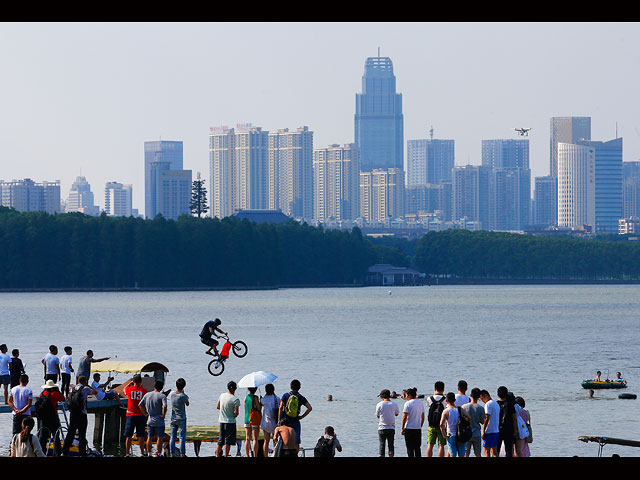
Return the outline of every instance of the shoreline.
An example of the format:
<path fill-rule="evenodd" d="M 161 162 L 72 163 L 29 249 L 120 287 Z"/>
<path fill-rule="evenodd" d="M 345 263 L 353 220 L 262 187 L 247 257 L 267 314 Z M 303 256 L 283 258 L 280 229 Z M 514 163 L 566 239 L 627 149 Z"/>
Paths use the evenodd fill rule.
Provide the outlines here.
<path fill-rule="evenodd" d="M 0 293 L 104 293 L 113 292 L 117 293 L 132 292 L 182 292 L 205 291 L 261 291 L 291 289 L 340 288 L 393 287 L 402 287 L 465 286 L 479 286 L 540 285 L 639 285 L 640 280 L 590 280 L 578 279 L 574 280 L 546 279 L 494 279 L 432 278 L 430 282 L 417 285 L 382 285 L 348 284 L 298 285 L 254 286 L 195 287 L 122 287 L 118 288 L 96 287 L 89 287 L 67 288 L 61 287 L 49 288 L 45 287 L 33 288 L 0 288 Z"/>

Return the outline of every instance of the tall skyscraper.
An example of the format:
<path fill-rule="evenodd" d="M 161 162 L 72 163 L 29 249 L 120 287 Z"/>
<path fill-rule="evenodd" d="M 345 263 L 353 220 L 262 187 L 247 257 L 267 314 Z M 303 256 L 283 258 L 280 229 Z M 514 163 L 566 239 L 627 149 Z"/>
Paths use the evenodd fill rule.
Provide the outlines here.
<path fill-rule="evenodd" d="M 481 229 L 489 229 L 489 188 L 491 168 L 480 165 L 465 165 L 467 166 L 454 167 L 452 180 L 453 190 L 452 220 L 457 221 L 465 218 L 469 221 L 478 221 Z"/>
<path fill-rule="evenodd" d="M 389 57 L 367 57 L 365 64 L 364 74 L 362 78 L 362 93 L 356 93 L 355 132 L 355 143 L 361 153 L 361 170 L 368 172 L 374 169 L 404 169 L 403 154 L 404 150 L 403 129 L 402 95 L 396 92 L 396 78 L 393 71 L 393 64 Z"/>
<path fill-rule="evenodd" d="M 558 192 L 557 181 L 556 177 L 549 176 L 535 177 L 535 189 L 534 193 L 535 199 L 535 217 L 534 222 L 536 225 L 545 226 L 557 225 L 558 201 L 557 196 Z"/>
<path fill-rule="evenodd" d="M 550 123 L 550 175 L 554 177 L 558 177 L 558 148 L 557 144 L 560 142 L 564 143 L 575 144 L 580 140 L 591 140 L 591 117 L 552 117 Z"/>
<path fill-rule="evenodd" d="M 329 219 L 342 220 L 354 220 L 360 216 L 360 160 L 359 151 L 354 144 L 347 144 L 342 146 L 335 144 L 326 148 L 314 149 L 313 165 L 314 177 L 314 219 L 324 222 Z"/>
<path fill-rule="evenodd" d="M 437 185 L 447 181 L 451 181 L 451 173 L 454 166 L 455 151 L 454 140 L 450 140 L 434 139 L 429 139 L 407 140 L 407 185 L 413 185 L 430 184 Z"/>
<path fill-rule="evenodd" d="M 573 228 L 589 224 L 595 233 L 596 218 L 595 199 L 596 187 L 595 168 L 596 170 L 595 149 L 587 146 L 568 143 L 558 142 L 557 146 L 558 200 L 558 226 Z"/>
<path fill-rule="evenodd" d="M 499 168 L 491 169 L 489 187 L 489 229 L 494 230 L 503 230 L 510 231 L 523 229 L 530 224 L 530 169 L 513 167 L 511 168 Z"/>
<path fill-rule="evenodd" d="M 124 185 L 122 183 L 114 182 L 107 182 L 105 185 L 105 206 L 104 210 L 108 216 L 124 216 L 128 217 L 133 215 L 132 206 L 132 185 L 128 184 Z"/>
<path fill-rule="evenodd" d="M 12 208 L 21 212 L 28 212 L 41 211 L 53 214 L 61 212 L 60 181 L 51 182 L 45 181 L 37 183 L 31 179 L 27 178 L 23 180 L 0 181 L 0 197 L 2 206 Z"/>
<path fill-rule="evenodd" d="M 529 139 L 494 139 L 492 140 L 482 140 L 482 164 L 491 168 L 518 168 L 529 169 Z"/>
<path fill-rule="evenodd" d="M 267 177 L 267 188 L 268 208 L 273 210 L 279 209 L 288 216 L 310 220 L 313 216 L 313 132 L 305 125 L 294 132 L 284 129 L 269 133 L 269 143 Z"/>
<path fill-rule="evenodd" d="M 405 213 L 410 214 L 431 213 L 441 209 L 441 202 L 443 198 L 443 185 L 423 184 L 417 185 L 407 185 L 405 194 L 406 200 Z"/>
<path fill-rule="evenodd" d="M 360 205 L 361 215 L 367 222 L 381 222 L 386 220 L 404 216 L 405 179 L 403 170 L 398 168 L 385 169 L 375 169 L 370 172 L 360 172 Z"/>
<path fill-rule="evenodd" d="M 251 210 L 268 208 L 267 196 L 268 192 L 268 156 L 269 132 L 248 124 L 238 124 L 236 128 L 220 127 L 213 127 L 209 136 L 210 184 L 210 189 L 211 216 L 221 218 L 232 215 L 238 210 Z"/>
<path fill-rule="evenodd" d="M 164 169 L 181 171 L 183 167 L 183 141 L 160 141 L 149 141 L 144 143 L 145 165 L 145 217 L 152 219 L 160 212 L 166 217 L 165 212 L 158 209 L 159 202 L 155 179 L 156 174 L 153 170 Z"/>
<path fill-rule="evenodd" d="M 629 162 L 623 162 L 623 217 L 628 218 L 633 217 L 640 218 L 640 161 L 631 161 Z"/>
<path fill-rule="evenodd" d="M 86 214 L 95 216 L 99 215 L 100 211 L 99 207 L 94 204 L 94 195 L 88 182 L 84 176 L 78 176 L 72 184 L 66 204 L 66 212 L 81 212 Z"/>
<path fill-rule="evenodd" d="M 606 142 L 600 141 L 578 141 L 577 144 L 585 146 L 595 150 L 595 232 L 617 234 L 619 226 L 619 221 L 623 216 L 623 141 L 621 137 Z"/>

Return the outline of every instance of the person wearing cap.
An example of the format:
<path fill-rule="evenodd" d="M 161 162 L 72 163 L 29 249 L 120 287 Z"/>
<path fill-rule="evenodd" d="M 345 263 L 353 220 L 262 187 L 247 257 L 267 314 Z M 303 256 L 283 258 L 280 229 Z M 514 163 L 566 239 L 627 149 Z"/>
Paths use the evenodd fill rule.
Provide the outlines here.
<path fill-rule="evenodd" d="M 376 415 L 379 420 L 378 428 L 379 440 L 379 457 L 385 457 L 385 444 L 388 444 L 388 453 L 389 457 L 394 457 L 395 417 L 399 416 L 399 408 L 396 402 L 390 400 L 391 392 L 387 389 L 383 389 L 378 396 L 382 399 L 376 406 Z"/>
<path fill-rule="evenodd" d="M 59 386 L 53 380 L 49 379 L 41 387 L 43 390 L 40 396 L 46 397 L 51 403 L 56 414 L 48 418 L 40 418 L 40 428 L 38 434 L 38 439 L 43 450 L 46 453 L 48 443 L 50 438 L 54 437 L 54 456 L 59 456 L 61 452 L 60 432 L 59 431 L 61 424 L 57 413 L 58 409 L 58 402 L 65 402 L 65 397 L 59 390 Z"/>

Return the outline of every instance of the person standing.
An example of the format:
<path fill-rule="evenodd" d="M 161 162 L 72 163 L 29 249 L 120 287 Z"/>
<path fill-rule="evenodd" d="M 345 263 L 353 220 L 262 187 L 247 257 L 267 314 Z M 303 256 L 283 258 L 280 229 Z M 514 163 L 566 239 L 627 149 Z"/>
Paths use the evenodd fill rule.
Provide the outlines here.
<path fill-rule="evenodd" d="M 528 410 L 525 409 L 525 401 L 522 397 L 518 396 L 515 400 L 515 404 L 516 413 L 525 423 L 529 431 L 529 436 L 531 436 L 530 414 Z M 516 440 L 515 449 L 515 455 L 519 457 L 531 457 L 529 446 L 528 438 L 519 438 Z"/>
<path fill-rule="evenodd" d="M 62 394 L 68 399 L 70 385 L 71 381 L 71 375 L 74 371 L 72 364 L 72 346 L 64 346 L 65 355 L 62 356 L 60 361 L 61 365 L 61 385 L 60 389 Z"/>
<path fill-rule="evenodd" d="M 416 399 L 417 391 L 413 388 L 408 388 L 406 394 L 408 399 L 403 408 L 403 412 L 401 434 L 405 437 L 405 441 L 407 452 L 409 457 L 421 457 L 421 433 L 424 422 L 425 414 L 424 405 L 420 400 Z"/>
<path fill-rule="evenodd" d="M 11 372 L 10 374 L 11 358 L 7 353 L 8 349 L 6 344 L 2 344 L 0 347 L 0 384 L 3 386 L 4 392 L 5 405 L 8 405 L 9 391 L 9 386 L 11 383 Z"/>
<path fill-rule="evenodd" d="M 506 386 L 500 386 L 497 391 L 498 399 L 498 403 L 500 407 L 499 438 L 498 453 L 504 443 L 505 457 L 513 457 L 514 442 L 517 432 L 517 423 L 515 407 L 515 397 L 508 390 Z"/>
<path fill-rule="evenodd" d="M 13 420 L 13 426 L 12 433 L 15 434 L 22 431 L 22 422 L 25 417 L 31 416 L 31 409 L 33 398 L 33 394 L 31 388 L 28 387 L 29 379 L 28 375 L 24 374 L 20 377 L 18 386 L 11 388 L 8 399 L 8 403 L 14 413 Z"/>
<path fill-rule="evenodd" d="M 483 439 L 483 445 L 485 457 L 498 456 L 499 430 L 500 406 L 491 397 L 487 390 L 481 390 L 480 394 L 480 398 L 485 405 L 485 419 L 482 428 L 481 438 Z"/>
<path fill-rule="evenodd" d="M 427 399 L 428 417 L 428 438 L 427 457 L 432 457 L 434 444 L 438 443 L 438 457 L 445 457 L 445 448 L 446 440 L 441 431 L 440 426 L 440 422 L 442 413 L 446 407 L 444 392 L 445 385 L 441 380 L 434 383 L 434 394 Z"/>
<path fill-rule="evenodd" d="M 33 434 L 31 433 L 35 425 L 35 422 L 33 418 L 29 416 L 25 416 L 21 425 L 21 431 L 13 435 L 13 436 L 10 446 L 10 457 L 46 457 L 39 442 L 33 438 Z"/>
<path fill-rule="evenodd" d="M 383 389 L 378 396 L 382 399 L 376 406 L 376 415 L 378 419 L 379 453 L 379 457 L 385 457 L 385 445 L 388 444 L 388 453 L 389 457 L 394 457 L 394 447 L 395 425 L 396 418 L 399 414 L 399 408 L 396 402 L 390 400 L 391 394 L 388 389 Z"/>
<path fill-rule="evenodd" d="M 471 401 L 470 397 L 466 393 L 468 386 L 467 382 L 464 380 L 460 380 L 458 383 L 458 392 L 455 396 L 456 400 L 455 401 L 455 407 L 459 407 L 468 403 Z"/>
<path fill-rule="evenodd" d="M 54 383 L 60 380 L 60 360 L 57 355 L 58 353 L 58 349 L 56 345 L 50 345 L 49 352 L 41 361 L 44 367 L 44 378 L 45 382 L 48 380 L 52 380 Z"/>
<path fill-rule="evenodd" d="M 234 395 L 238 385 L 234 381 L 230 381 L 227 385 L 228 391 L 220 395 L 216 407 L 219 411 L 219 423 L 220 425 L 219 438 L 216 451 L 216 457 L 222 457 L 223 445 L 224 447 L 224 456 L 229 457 L 230 446 L 237 444 L 236 418 L 239 414 L 240 400 Z"/>
<path fill-rule="evenodd" d="M 279 409 L 279 420 L 284 418 L 288 426 L 292 427 L 296 432 L 297 450 L 299 453 L 299 448 L 301 441 L 301 426 L 300 421 L 308 415 L 312 410 L 312 406 L 304 396 L 299 393 L 301 386 L 300 381 L 296 379 L 291 381 L 290 386 L 291 390 L 282 396 Z M 300 414 L 301 406 L 305 406 L 306 410 L 301 416 Z"/>
<path fill-rule="evenodd" d="M 40 396 L 45 397 L 50 404 L 52 408 L 45 410 L 39 418 L 41 422 L 38 437 L 42 448 L 46 453 L 47 445 L 49 438 L 54 438 L 54 456 L 60 456 L 61 452 L 60 432 L 59 431 L 61 425 L 58 413 L 58 402 L 65 402 L 65 398 L 60 392 L 57 385 L 52 380 L 48 380 L 41 387 L 43 390 Z"/>
<path fill-rule="evenodd" d="M 477 403 L 480 396 L 480 388 L 472 388 L 470 397 L 471 401 L 465 404 L 461 407 L 464 413 L 471 419 L 472 437 L 467 443 L 465 447 L 465 456 L 469 458 L 472 447 L 476 457 L 482 457 L 482 427 L 485 417 L 485 412 L 483 407 Z"/>
<path fill-rule="evenodd" d="M 264 442 L 264 456 L 268 458 L 269 448 L 269 444 L 273 436 L 278 423 L 278 413 L 280 398 L 275 393 L 274 384 L 267 384 L 265 387 L 265 395 L 260 400 L 262 407 L 262 418 L 260 426 L 263 432 Z M 273 438 L 274 449 L 276 447 L 275 438 Z"/>
<path fill-rule="evenodd" d="M 81 375 L 78 379 L 78 384 L 70 394 L 70 397 L 67 403 L 70 413 L 70 417 L 67 434 L 62 449 L 62 456 L 67 456 L 77 433 L 79 438 L 79 452 L 81 456 L 87 456 L 87 441 L 86 434 L 88 422 L 87 413 L 87 401 L 88 395 L 97 393 L 92 387 L 88 386 L 88 377 Z"/>
<path fill-rule="evenodd" d="M 84 376 L 88 379 L 91 375 L 91 363 L 106 361 L 111 357 L 105 357 L 96 359 L 92 350 L 88 350 L 85 355 L 80 358 L 76 375 L 76 382 L 79 383 L 79 377 Z"/>
<path fill-rule="evenodd" d="M 466 442 L 458 443 L 457 439 L 458 425 L 461 415 L 465 415 L 460 408 L 455 406 L 456 396 L 453 392 L 449 392 L 446 396 L 447 407 L 442 414 L 440 426 L 443 436 L 447 439 L 448 451 L 447 457 L 461 457 L 465 456 L 465 450 Z M 467 420 L 470 421 L 470 420 L 467 416 Z"/>
<path fill-rule="evenodd" d="M 143 414 L 148 416 L 147 421 L 147 428 L 148 432 L 147 439 L 147 449 L 148 455 L 151 455 L 154 440 L 156 442 L 157 450 L 155 454 L 156 457 L 163 455 L 163 448 L 165 432 L 165 419 L 167 408 L 167 399 L 162 390 L 164 386 L 164 382 L 158 379 L 154 385 L 154 391 L 146 393 L 142 398 L 139 404 L 140 410 Z"/>
<path fill-rule="evenodd" d="M 131 455 L 131 446 L 133 435 L 135 430 L 140 448 L 141 455 L 146 457 L 146 420 L 145 415 L 141 412 L 139 404 L 143 397 L 148 392 L 142 385 L 142 376 L 139 374 L 135 374 L 132 379 L 131 383 L 125 387 L 124 392 L 128 400 L 126 415 L 126 420 L 124 436 L 125 438 L 126 456 Z"/>
<path fill-rule="evenodd" d="M 180 440 L 180 456 L 186 456 L 186 437 L 187 425 L 186 406 L 189 406 L 189 398 L 184 391 L 187 382 L 182 378 L 176 379 L 176 390 L 169 393 L 168 400 L 171 404 L 171 421 L 170 419 L 171 433 L 169 447 L 170 456 L 175 456 L 175 445 L 178 435 Z"/>
<path fill-rule="evenodd" d="M 21 375 L 25 373 L 24 365 L 22 361 L 19 357 L 20 354 L 18 349 L 13 349 L 12 352 L 11 362 L 9 367 L 10 373 L 10 389 L 18 385 L 19 385 L 19 379 Z"/>
<path fill-rule="evenodd" d="M 256 457 L 258 456 L 258 440 L 262 416 L 260 400 L 255 393 L 257 389 L 256 387 L 248 387 L 249 392 L 246 396 L 244 401 L 245 423 L 244 425 L 246 434 L 245 445 L 245 453 L 247 457 L 251 456 Z"/>

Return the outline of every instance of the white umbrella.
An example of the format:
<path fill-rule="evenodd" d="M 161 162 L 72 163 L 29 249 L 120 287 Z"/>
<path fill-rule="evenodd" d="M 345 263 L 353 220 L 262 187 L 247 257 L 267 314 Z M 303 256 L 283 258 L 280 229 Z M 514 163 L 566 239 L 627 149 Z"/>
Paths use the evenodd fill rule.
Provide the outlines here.
<path fill-rule="evenodd" d="M 272 373 L 261 371 L 256 371 L 258 372 L 253 372 L 246 375 L 238 382 L 238 386 L 242 388 L 257 387 L 271 383 L 278 377 Z"/>

